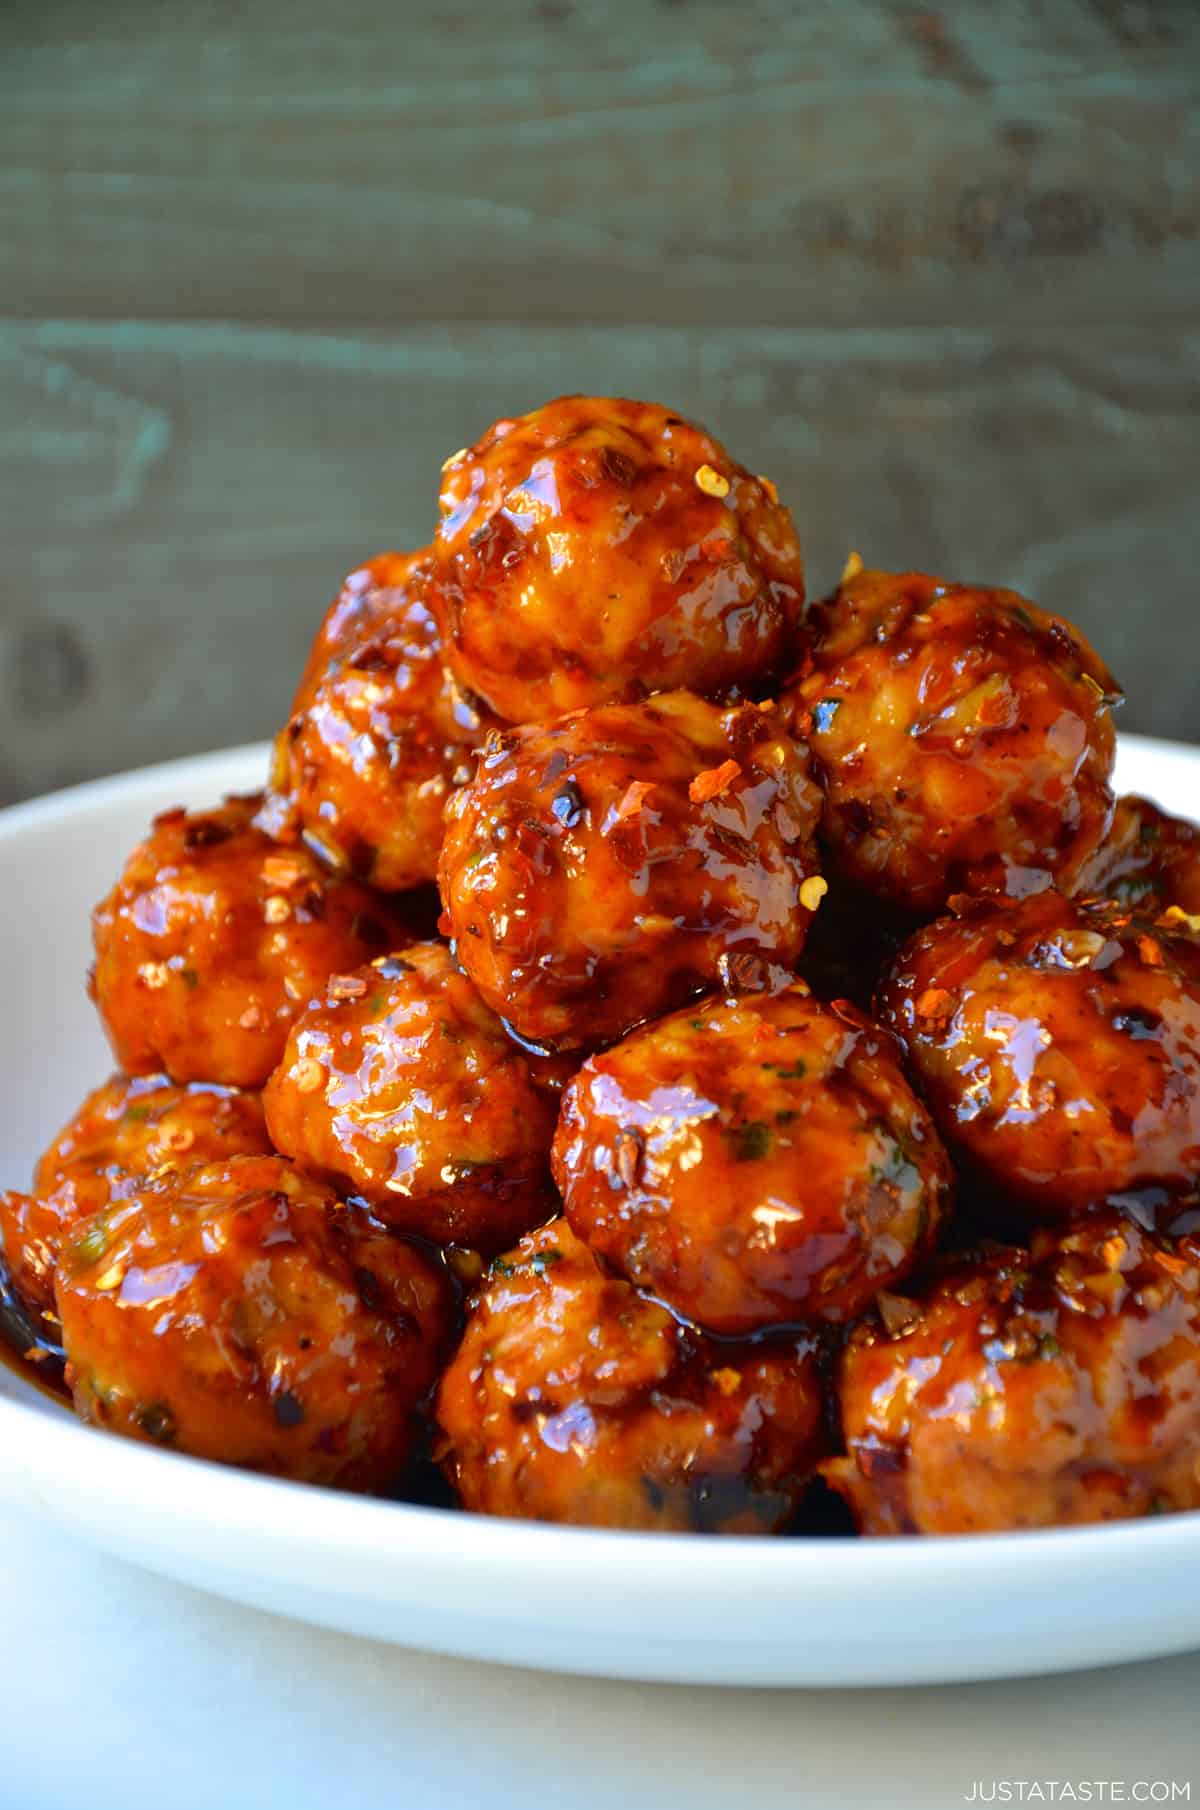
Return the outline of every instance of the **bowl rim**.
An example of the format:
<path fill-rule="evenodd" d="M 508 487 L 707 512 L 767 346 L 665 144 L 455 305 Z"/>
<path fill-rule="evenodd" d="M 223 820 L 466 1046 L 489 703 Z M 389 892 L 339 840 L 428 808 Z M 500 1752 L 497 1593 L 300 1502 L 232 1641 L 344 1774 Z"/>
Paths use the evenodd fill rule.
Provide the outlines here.
<path fill-rule="evenodd" d="M 12 1371 L 0 1391 L 0 1442 L 14 1472 L 72 1477 L 81 1489 L 91 1480 L 138 1497 L 141 1522 L 149 1515 L 180 1523 L 220 1515 L 223 1536 L 262 1535 L 336 1563 L 350 1549 L 410 1565 L 421 1558 L 482 1582 L 503 1570 L 534 1566 L 548 1587 L 578 1585 L 581 1564 L 617 1566 L 625 1588 L 694 1591 L 697 1557 L 713 1551 L 712 1541 L 678 1534 L 524 1521 L 346 1493 L 251 1472 L 97 1432 L 76 1419 L 68 1405 Z M 895 1585 L 897 1563 L 913 1591 L 944 1581 L 948 1558 L 959 1583 L 994 1581 L 998 1566 L 1021 1585 L 1127 1564 L 1150 1546 L 1158 1563 L 1195 1562 L 1200 1549 L 1200 1509 L 1117 1522 L 1003 1532 L 924 1536 L 720 1536 L 719 1585 L 725 1595 L 774 1584 L 816 1599 L 843 1597 L 848 1586 Z M 224 772 L 247 773 L 268 758 L 269 743 L 250 743 L 94 779 L 0 810 L 0 850 L 9 839 L 91 807 L 118 805 L 179 779 L 185 792 Z M 1131 734 L 1120 739 L 1133 753 L 1183 759 L 1200 771 L 1200 747 Z"/>

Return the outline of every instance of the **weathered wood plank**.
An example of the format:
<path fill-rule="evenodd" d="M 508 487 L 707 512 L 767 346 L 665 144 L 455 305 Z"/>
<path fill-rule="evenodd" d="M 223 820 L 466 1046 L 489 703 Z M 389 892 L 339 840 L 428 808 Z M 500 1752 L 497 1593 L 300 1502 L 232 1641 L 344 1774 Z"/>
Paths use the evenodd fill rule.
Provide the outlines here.
<path fill-rule="evenodd" d="M 1188 0 L 963 1 L 940 12 L 894 1 L 617 1 L 521 0 L 425 9 L 420 21 L 367 0 L 298 0 L 284 9 L 201 1 L 186 8 L 68 0 L 36 7 L 31 0 L 8 26 L 0 74 L 0 313 L 368 324 L 427 319 L 686 324 L 1053 324 L 1192 318 L 1200 279 L 1200 9 Z"/>
<path fill-rule="evenodd" d="M 368 552 L 429 537 L 439 459 L 494 418 L 571 387 L 654 395 L 701 415 L 752 465 L 773 475 L 802 523 L 814 589 L 828 584 L 852 544 L 875 560 L 1016 584 L 1080 622 L 1108 654 L 1130 690 L 1129 727 L 1200 739 L 1200 688 L 1195 677 L 1195 416 L 1200 397 L 1200 334 L 1115 328 L 1082 331 L 690 332 L 663 329 L 451 327 L 343 335 L 130 322 L 111 326 L 52 322 L 0 327 L 0 754 L 0 793 L 13 797 L 84 775 L 269 732 L 281 714 L 319 612 L 341 573 Z"/>

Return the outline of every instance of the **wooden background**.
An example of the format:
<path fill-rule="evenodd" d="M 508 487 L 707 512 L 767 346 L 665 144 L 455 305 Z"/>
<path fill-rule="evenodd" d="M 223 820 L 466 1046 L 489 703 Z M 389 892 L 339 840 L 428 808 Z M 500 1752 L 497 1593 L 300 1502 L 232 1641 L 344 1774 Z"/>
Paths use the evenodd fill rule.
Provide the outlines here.
<path fill-rule="evenodd" d="M 647 394 L 698 414 L 786 495 L 800 519 L 815 589 L 828 584 L 852 544 L 874 559 L 1019 585 L 1093 634 L 1130 690 L 1125 726 L 1200 740 L 1196 602 L 1200 275 L 1200 3 L 1185 0 L 960 0 L 939 10 L 868 0 L 495 0 L 421 8 L 377 0 L 4 0 L 0 7 L 0 798 L 270 731 L 282 714 L 314 624 L 341 573 L 375 549 L 429 538 L 438 460 L 489 422 L 569 388 Z"/>

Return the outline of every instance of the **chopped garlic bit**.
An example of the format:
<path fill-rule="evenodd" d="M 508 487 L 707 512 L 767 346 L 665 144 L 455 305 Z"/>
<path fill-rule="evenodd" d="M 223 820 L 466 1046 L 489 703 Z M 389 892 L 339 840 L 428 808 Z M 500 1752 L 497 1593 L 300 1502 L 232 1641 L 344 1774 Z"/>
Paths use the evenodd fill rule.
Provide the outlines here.
<path fill-rule="evenodd" d="M 720 499 L 726 497 L 731 489 L 729 480 L 712 466 L 706 463 L 698 468 L 695 474 L 695 484 L 705 495 Z"/>
<path fill-rule="evenodd" d="M 828 892 L 828 883 L 822 876 L 814 875 L 803 881 L 799 889 L 799 900 L 804 909 L 810 912 L 815 912 Z"/>

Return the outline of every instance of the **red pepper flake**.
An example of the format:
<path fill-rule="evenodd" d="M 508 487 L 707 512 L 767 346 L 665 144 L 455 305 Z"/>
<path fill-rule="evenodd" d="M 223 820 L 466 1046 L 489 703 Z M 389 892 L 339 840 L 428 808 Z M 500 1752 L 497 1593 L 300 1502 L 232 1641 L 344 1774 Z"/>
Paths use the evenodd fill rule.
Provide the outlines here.
<path fill-rule="evenodd" d="M 1138 936 L 1136 944 L 1139 956 L 1143 963 L 1149 967 L 1156 968 L 1162 967 L 1164 963 L 1164 957 L 1160 946 L 1156 940 L 1148 935 L 1144 934 Z"/>
<path fill-rule="evenodd" d="M 932 987 L 926 989 L 916 1002 L 915 1010 L 918 1017 L 936 1023 L 944 1022 L 951 1015 L 952 999 L 948 990 Z"/>
<path fill-rule="evenodd" d="M 32 1363 L 40 1363 L 48 1359 L 51 1354 L 48 1349 L 35 1345 L 26 1349 L 23 1354 L 25 1360 Z"/>
<path fill-rule="evenodd" d="M 703 556 L 714 561 L 723 559 L 729 555 L 732 543 L 728 536 L 708 536 L 700 545 L 700 551 Z"/>
<path fill-rule="evenodd" d="M 647 796 L 653 789 L 653 782 L 634 781 L 630 784 L 620 801 L 612 810 L 615 822 L 622 822 L 639 813 Z"/>
<path fill-rule="evenodd" d="M 329 997 L 336 1001 L 348 1001 L 365 997 L 368 990 L 368 982 L 364 977 L 354 974 L 339 974 L 330 977 L 327 988 Z"/>
<path fill-rule="evenodd" d="M 703 771 L 694 778 L 689 787 L 689 798 L 693 803 L 701 804 L 724 794 L 741 774 L 740 764 L 731 759 L 714 768 Z"/>

